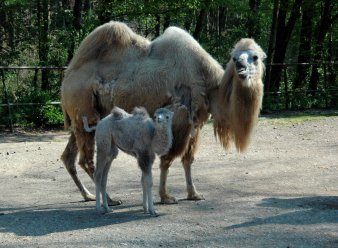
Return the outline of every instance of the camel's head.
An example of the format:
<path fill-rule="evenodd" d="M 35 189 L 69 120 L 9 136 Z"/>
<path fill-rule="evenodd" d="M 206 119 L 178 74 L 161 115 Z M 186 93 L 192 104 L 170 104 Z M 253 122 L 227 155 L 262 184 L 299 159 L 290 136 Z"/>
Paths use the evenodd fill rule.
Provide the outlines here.
<path fill-rule="evenodd" d="M 232 52 L 231 51 L 232 61 L 229 63 L 232 63 L 234 69 L 234 73 L 238 80 L 242 82 L 243 86 L 250 87 L 257 79 L 262 77 L 264 70 L 264 65 L 262 61 L 266 58 L 266 55 L 259 45 L 252 39 L 247 38 L 243 38 L 236 44 Z"/>
<path fill-rule="evenodd" d="M 165 108 L 160 108 L 156 110 L 154 114 L 154 118 L 155 124 L 170 124 L 171 126 L 173 116 L 173 112 Z"/>

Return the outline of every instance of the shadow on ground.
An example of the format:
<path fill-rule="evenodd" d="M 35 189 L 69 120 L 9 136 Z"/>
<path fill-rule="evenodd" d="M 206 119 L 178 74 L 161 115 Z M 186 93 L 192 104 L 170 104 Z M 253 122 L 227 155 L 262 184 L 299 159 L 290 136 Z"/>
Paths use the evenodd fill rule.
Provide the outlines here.
<path fill-rule="evenodd" d="M 289 212 L 277 215 L 259 218 L 255 218 L 249 221 L 239 224 L 232 225 L 225 228 L 226 230 L 240 228 L 264 225 L 269 224 L 276 224 L 299 225 L 307 225 L 329 223 L 338 224 L 338 197 L 332 196 L 317 196 L 313 197 L 289 198 L 269 198 L 263 199 L 261 203 L 256 205 L 260 207 L 272 208 L 289 209 Z"/>
<path fill-rule="evenodd" d="M 1 143 L 7 143 L 28 142 L 46 142 L 60 139 L 60 136 L 63 135 L 62 139 L 67 139 L 69 135 L 66 131 L 60 130 L 39 130 L 27 131 L 27 132 L 23 130 L 17 130 L 13 132 L 0 132 L 1 135 L 0 140 Z"/>
<path fill-rule="evenodd" d="M 51 208 L 47 207 L 49 205 L 37 208 L 22 208 L 0 209 L 0 233 L 4 233 L 6 232 L 13 233 L 19 236 L 42 236 L 52 233 L 70 231 L 99 227 L 118 224 L 135 221 L 138 221 L 150 218 L 154 218 L 147 214 L 143 214 L 142 206 L 134 206 L 128 205 L 118 206 L 114 206 L 114 212 L 103 214 L 97 212 L 95 208 L 86 206 L 70 206 L 75 203 L 65 203 L 64 206 L 60 206 Z"/>

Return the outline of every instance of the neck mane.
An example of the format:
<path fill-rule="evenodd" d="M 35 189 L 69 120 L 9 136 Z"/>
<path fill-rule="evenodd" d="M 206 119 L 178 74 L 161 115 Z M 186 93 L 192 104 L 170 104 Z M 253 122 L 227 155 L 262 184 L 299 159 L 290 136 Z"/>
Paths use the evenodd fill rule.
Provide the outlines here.
<path fill-rule="evenodd" d="M 248 146 L 253 128 L 256 124 L 262 103 L 263 91 L 263 85 L 261 75 L 258 75 L 256 79 L 251 79 L 252 81 L 250 87 L 243 86 L 239 79 L 235 74 L 232 61 L 228 63 L 221 82 L 214 94 L 215 100 L 211 106 L 211 113 L 214 119 L 214 129 L 215 137 L 219 139 L 224 148 L 228 149 L 231 143 L 234 142 L 235 146 L 239 152 L 244 151 Z"/>

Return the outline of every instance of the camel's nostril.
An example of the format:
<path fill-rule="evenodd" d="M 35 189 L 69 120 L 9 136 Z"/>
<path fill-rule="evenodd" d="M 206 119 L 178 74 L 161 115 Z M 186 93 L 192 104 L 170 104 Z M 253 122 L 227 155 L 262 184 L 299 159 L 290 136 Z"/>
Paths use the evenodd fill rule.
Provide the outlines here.
<path fill-rule="evenodd" d="M 243 62 L 237 61 L 235 65 L 236 65 L 236 69 L 239 71 L 244 70 L 246 70 L 247 67 Z"/>

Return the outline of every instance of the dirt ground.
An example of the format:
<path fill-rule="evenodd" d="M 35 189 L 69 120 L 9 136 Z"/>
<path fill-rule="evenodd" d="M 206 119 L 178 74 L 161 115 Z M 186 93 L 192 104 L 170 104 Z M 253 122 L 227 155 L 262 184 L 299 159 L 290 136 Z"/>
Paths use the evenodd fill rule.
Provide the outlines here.
<path fill-rule="evenodd" d="M 233 148 L 225 152 L 214 138 L 211 124 L 204 127 L 200 147 L 194 163 L 193 176 L 196 187 L 206 200 L 197 202 L 186 201 L 184 170 L 177 159 L 172 166 L 168 178 L 168 187 L 171 193 L 179 199 L 179 203 L 175 205 L 155 205 L 159 218 L 143 214 L 140 178 L 141 173 L 134 159 L 121 153 L 111 168 L 108 181 L 108 189 L 112 197 L 122 199 L 123 205 L 113 207 L 114 212 L 103 215 L 96 212 L 94 202 L 83 202 L 81 196 L 60 160 L 60 156 L 66 144 L 68 135 L 65 131 L 0 133 L 0 247 L 285 247 L 338 247 L 338 116 L 326 117 L 321 116 L 317 118 L 278 118 L 264 117 L 260 119 L 247 152 L 239 155 Z M 158 159 L 154 166 L 154 193 L 156 202 L 159 201 L 158 189 L 159 177 Z M 88 188 L 94 193 L 94 185 L 78 166 L 80 177 Z"/>

